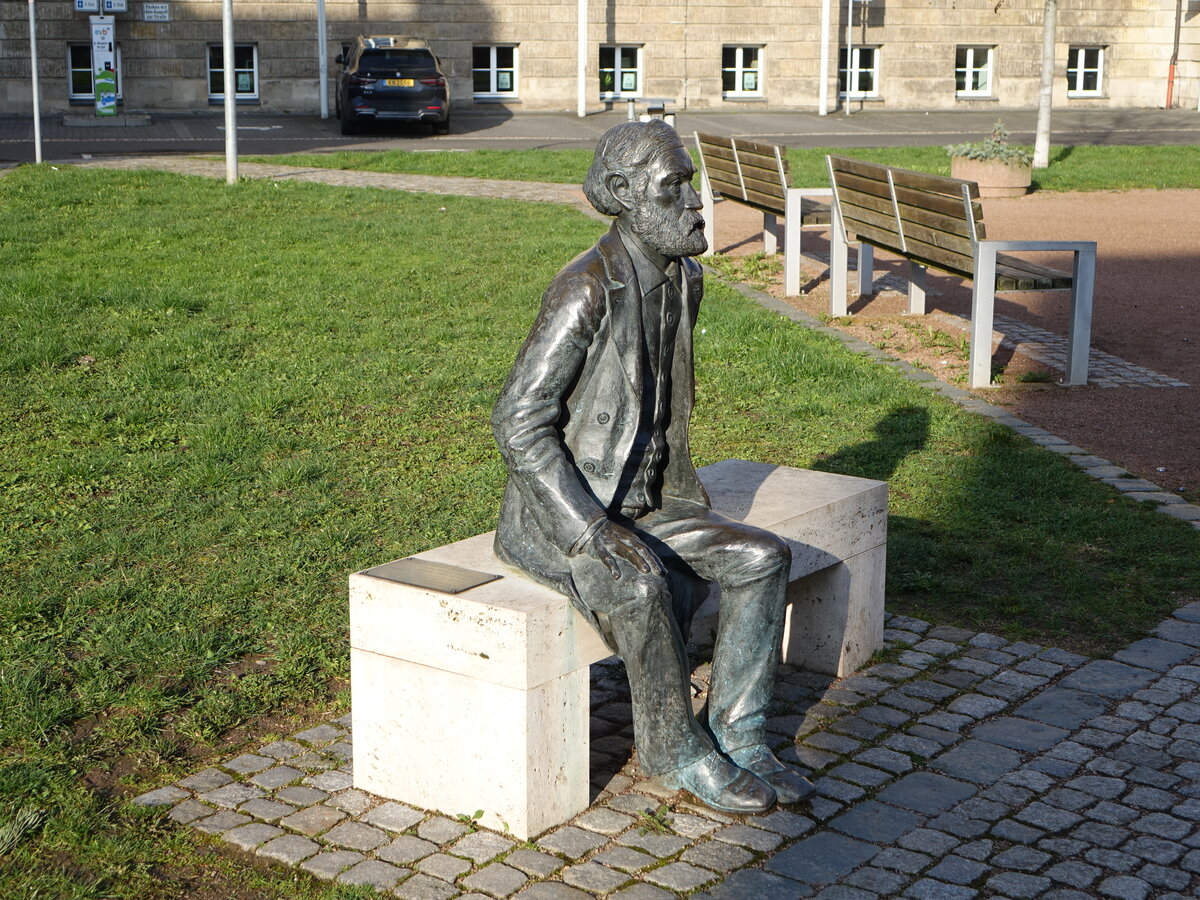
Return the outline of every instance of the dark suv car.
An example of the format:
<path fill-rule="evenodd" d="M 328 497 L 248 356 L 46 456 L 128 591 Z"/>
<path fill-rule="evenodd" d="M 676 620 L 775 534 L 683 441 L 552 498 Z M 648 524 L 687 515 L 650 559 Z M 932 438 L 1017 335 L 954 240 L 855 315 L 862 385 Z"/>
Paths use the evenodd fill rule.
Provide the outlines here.
<path fill-rule="evenodd" d="M 423 38 L 399 35 L 359 35 L 349 50 L 335 60 L 343 66 L 339 73 L 336 100 L 336 110 L 343 134 L 354 134 L 362 121 L 401 120 L 427 122 L 431 124 L 433 133 L 449 133 L 449 94 L 446 78 L 437 59 Z"/>

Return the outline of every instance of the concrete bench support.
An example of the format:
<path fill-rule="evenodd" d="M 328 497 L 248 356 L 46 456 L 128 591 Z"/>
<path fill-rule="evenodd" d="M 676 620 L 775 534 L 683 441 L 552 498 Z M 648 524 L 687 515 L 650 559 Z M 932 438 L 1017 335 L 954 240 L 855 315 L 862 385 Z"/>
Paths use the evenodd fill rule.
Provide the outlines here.
<path fill-rule="evenodd" d="M 501 579 L 453 596 L 357 573 L 350 576 L 351 671 L 354 724 L 354 777 L 356 786 L 372 793 L 454 815 L 484 809 L 483 824 L 526 840 L 584 811 L 589 801 L 589 665 L 610 655 L 596 633 L 564 598 L 494 559 L 490 532 L 420 554 L 418 558 L 504 575 Z M 850 674 L 882 645 L 887 484 L 877 481 L 727 459 L 700 471 L 715 507 L 725 514 L 770 529 L 790 541 L 794 555 L 784 650 L 786 661 L 832 675 Z M 697 617 L 697 628 L 711 625 L 717 597 Z"/>

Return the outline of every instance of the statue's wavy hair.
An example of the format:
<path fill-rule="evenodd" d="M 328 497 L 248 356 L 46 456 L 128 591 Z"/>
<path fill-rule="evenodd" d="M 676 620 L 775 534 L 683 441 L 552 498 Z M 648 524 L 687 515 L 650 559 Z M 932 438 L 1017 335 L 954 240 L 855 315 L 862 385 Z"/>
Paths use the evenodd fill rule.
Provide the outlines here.
<path fill-rule="evenodd" d="M 612 216 L 619 215 L 623 208 L 609 190 L 608 178 L 614 174 L 622 174 L 639 193 L 647 176 L 644 168 L 655 155 L 683 146 L 676 130 L 661 120 L 656 119 L 648 122 L 626 122 L 608 129 L 598 142 L 593 161 L 583 183 L 583 190 L 590 203 L 601 213 Z"/>

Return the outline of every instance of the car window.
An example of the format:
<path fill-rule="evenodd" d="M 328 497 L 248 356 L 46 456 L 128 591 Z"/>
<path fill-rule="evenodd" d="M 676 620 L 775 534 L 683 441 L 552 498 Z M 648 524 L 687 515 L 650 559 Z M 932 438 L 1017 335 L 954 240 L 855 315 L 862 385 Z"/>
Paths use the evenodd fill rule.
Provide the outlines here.
<path fill-rule="evenodd" d="M 359 69 L 389 68 L 394 69 L 398 68 L 423 70 L 432 72 L 436 66 L 432 54 L 426 50 L 402 49 L 390 48 L 386 49 L 372 49 L 364 50 L 360 58 Z"/>

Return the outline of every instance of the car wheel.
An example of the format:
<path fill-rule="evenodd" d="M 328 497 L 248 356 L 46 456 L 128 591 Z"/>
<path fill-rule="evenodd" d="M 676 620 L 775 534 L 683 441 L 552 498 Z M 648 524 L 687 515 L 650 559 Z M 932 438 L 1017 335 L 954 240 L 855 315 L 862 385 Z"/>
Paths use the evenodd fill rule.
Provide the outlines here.
<path fill-rule="evenodd" d="M 447 118 L 442 122 L 434 122 L 432 125 L 432 134 L 449 134 L 450 130 L 450 120 L 448 115 Z"/>
<path fill-rule="evenodd" d="M 341 128 L 340 128 L 342 135 L 353 135 L 357 133 L 359 127 L 352 112 L 348 110 L 342 110 L 340 117 Z"/>

